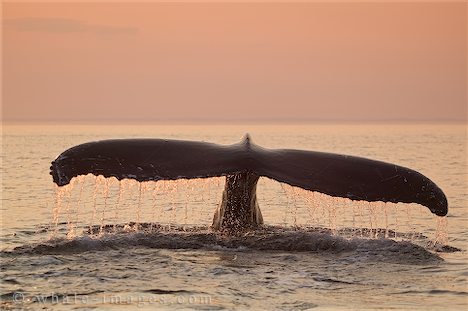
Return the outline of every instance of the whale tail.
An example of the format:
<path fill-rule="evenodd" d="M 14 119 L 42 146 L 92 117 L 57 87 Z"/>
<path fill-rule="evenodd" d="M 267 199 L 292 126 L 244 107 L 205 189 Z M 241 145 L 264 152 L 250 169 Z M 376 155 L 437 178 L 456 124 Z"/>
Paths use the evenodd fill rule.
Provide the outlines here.
<path fill-rule="evenodd" d="M 359 157 L 320 152 L 288 149 L 268 149 L 255 145 L 252 141 L 250 135 L 246 134 L 240 143 L 225 146 L 204 142 L 158 139 L 121 139 L 90 142 L 73 147 L 65 151 L 52 162 L 51 174 L 55 183 L 60 186 L 67 185 L 74 176 L 91 174 L 120 179 L 130 178 L 140 181 L 168 180 L 227 176 L 223 215 L 235 215 L 229 219 L 241 219 L 240 214 L 248 212 L 252 215 L 244 224 L 260 223 L 261 213 L 256 211 L 256 178 L 263 176 L 307 190 L 323 193 L 331 196 L 347 198 L 353 200 L 413 203 L 417 203 L 427 207 L 433 213 L 439 216 L 445 216 L 448 211 L 447 199 L 442 190 L 431 180 L 417 171 L 393 164 Z M 242 196 L 248 197 L 244 204 L 237 203 Z M 244 211 L 240 213 L 229 211 L 236 208 Z"/>

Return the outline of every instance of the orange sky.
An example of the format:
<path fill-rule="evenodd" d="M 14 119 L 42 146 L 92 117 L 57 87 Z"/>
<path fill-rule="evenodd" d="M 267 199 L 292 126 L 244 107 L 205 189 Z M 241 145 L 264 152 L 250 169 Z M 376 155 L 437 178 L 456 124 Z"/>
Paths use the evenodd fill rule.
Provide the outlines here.
<path fill-rule="evenodd" d="M 466 2 L 450 3 L 329 3 L 310 3 L 99 3 L 43 3 L 3 4 L 3 120 L 8 121 L 80 121 L 235 120 L 239 121 L 262 120 L 466 120 L 467 90 L 467 6 Z"/>

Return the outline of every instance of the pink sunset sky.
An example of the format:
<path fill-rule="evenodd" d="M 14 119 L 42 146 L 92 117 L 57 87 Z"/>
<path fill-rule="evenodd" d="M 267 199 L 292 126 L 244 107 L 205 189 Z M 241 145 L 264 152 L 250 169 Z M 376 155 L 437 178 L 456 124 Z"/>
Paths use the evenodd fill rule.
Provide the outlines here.
<path fill-rule="evenodd" d="M 467 121 L 467 2 L 352 2 L 274 3 L 115 3 L 3 3 L 2 118 L 6 122 L 79 121 L 149 121 L 318 121 L 327 120 L 350 121 L 370 120 L 447 121 Z"/>

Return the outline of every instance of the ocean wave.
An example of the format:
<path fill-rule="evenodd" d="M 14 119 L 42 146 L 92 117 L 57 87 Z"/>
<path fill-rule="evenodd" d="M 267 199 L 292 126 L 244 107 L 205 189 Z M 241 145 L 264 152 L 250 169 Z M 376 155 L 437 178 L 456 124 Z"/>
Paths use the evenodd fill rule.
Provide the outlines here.
<path fill-rule="evenodd" d="M 22 254 L 62 254 L 81 253 L 91 251 L 102 251 L 134 247 L 142 247 L 160 249 L 196 249 L 238 251 L 265 251 L 306 252 L 330 254 L 352 254 L 351 259 L 415 264 L 435 262 L 443 260 L 436 252 L 450 252 L 459 250 L 450 246 L 434 244 L 421 234 L 414 241 L 396 240 L 373 234 L 371 238 L 362 233 L 353 235 L 342 232 L 338 234 L 328 229 L 318 228 L 286 228 L 270 226 L 236 235 L 216 232 L 202 226 L 192 227 L 165 226 L 153 224 L 139 224 L 138 228 L 128 225 L 101 227 L 97 235 L 95 228 L 90 228 L 88 234 L 72 238 L 55 238 L 44 242 L 24 245 L 3 253 Z"/>

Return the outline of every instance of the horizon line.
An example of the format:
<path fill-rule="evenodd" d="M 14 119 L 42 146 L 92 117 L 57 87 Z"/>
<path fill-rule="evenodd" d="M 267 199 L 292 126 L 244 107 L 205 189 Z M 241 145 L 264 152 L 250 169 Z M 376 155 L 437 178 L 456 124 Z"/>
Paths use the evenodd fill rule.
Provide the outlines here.
<path fill-rule="evenodd" d="M 316 119 L 271 118 L 267 119 L 152 119 L 99 119 L 85 120 L 81 119 L 69 120 L 19 120 L 8 120 L 0 119 L 0 124 L 5 125 L 50 124 L 75 124 L 92 125 L 107 124 L 111 125 L 116 124 L 139 124 L 143 125 L 172 124 L 176 125 L 189 124 L 211 124 L 215 125 L 226 124 L 286 124 L 290 125 L 315 124 L 336 123 L 349 124 L 364 123 L 373 124 L 377 123 L 388 124 L 407 124 L 411 123 L 418 124 L 467 124 L 468 120 L 466 119 L 390 119 Z"/>

